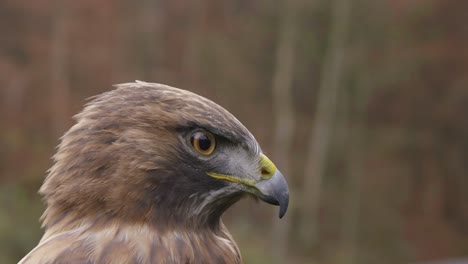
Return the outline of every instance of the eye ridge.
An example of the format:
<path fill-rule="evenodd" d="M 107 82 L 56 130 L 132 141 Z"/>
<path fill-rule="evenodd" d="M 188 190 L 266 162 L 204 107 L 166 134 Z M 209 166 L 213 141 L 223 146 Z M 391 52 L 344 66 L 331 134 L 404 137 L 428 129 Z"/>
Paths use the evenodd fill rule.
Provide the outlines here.
<path fill-rule="evenodd" d="M 196 131 L 198 132 L 194 132 L 191 136 L 190 141 L 194 149 L 199 153 L 205 156 L 208 156 L 212 154 L 214 150 L 216 144 L 214 135 L 207 131 Z"/>

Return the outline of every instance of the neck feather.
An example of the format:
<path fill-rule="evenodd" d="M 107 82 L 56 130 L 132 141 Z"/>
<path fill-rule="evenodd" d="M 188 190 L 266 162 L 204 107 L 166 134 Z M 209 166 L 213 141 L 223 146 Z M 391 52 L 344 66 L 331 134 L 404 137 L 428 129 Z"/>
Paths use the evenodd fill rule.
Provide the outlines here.
<path fill-rule="evenodd" d="M 174 226 L 163 229 L 146 224 L 127 224 L 109 220 L 80 220 L 64 219 L 47 228 L 46 232 L 35 252 L 41 254 L 40 250 L 45 250 L 49 247 L 53 248 L 59 245 L 66 245 L 67 252 L 78 252 L 75 254 L 88 254 L 84 258 L 94 260 L 94 263 L 120 263 L 123 252 L 131 264 L 133 259 L 138 263 L 241 263 L 240 253 L 234 241 L 221 221 L 217 230 L 206 228 L 192 228 L 185 226 L 178 227 Z M 71 258 L 69 254 L 57 251 L 54 256 Z"/>

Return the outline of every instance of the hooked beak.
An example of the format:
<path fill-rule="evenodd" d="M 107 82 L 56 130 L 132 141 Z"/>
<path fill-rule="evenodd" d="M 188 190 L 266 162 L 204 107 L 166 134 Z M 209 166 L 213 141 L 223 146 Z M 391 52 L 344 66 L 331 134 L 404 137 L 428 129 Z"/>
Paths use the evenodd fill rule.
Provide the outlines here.
<path fill-rule="evenodd" d="M 255 184 L 255 186 L 259 192 L 255 194 L 257 197 L 266 202 L 273 205 L 279 205 L 280 207 L 279 214 L 279 218 L 282 218 L 285 214 L 287 210 L 289 202 L 289 195 L 288 186 L 283 176 L 279 170 L 276 170 L 272 177 L 268 179 L 263 180 Z"/>
<path fill-rule="evenodd" d="M 211 172 L 207 173 L 211 177 L 221 180 L 229 181 L 247 186 L 249 192 L 260 199 L 270 204 L 280 206 L 279 214 L 279 218 L 282 218 L 285 214 L 287 210 L 289 202 L 289 192 L 287 183 L 280 171 L 276 167 L 272 161 L 262 153 L 260 155 L 260 179 L 256 181 L 236 176 Z"/>

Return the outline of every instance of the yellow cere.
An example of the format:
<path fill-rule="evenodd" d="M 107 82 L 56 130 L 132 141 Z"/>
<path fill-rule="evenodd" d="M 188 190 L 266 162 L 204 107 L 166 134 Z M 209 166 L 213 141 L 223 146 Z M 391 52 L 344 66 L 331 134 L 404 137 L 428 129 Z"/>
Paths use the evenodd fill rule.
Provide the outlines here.
<path fill-rule="evenodd" d="M 276 171 L 276 167 L 272 161 L 265 155 L 262 152 L 260 155 L 261 161 L 260 159 L 261 177 L 263 179 L 269 179 L 274 175 Z"/>

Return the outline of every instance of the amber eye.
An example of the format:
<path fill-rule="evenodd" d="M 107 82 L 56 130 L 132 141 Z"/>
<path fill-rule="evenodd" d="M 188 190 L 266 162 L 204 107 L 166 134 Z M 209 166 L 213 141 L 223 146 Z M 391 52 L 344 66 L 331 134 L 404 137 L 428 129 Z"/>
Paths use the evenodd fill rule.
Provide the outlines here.
<path fill-rule="evenodd" d="M 196 151 L 203 155 L 208 156 L 212 154 L 215 148 L 216 143 L 213 134 L 210 133 L 205 131 L 200 131 L 193 133 L 190 139 L 190 141 L 192 145 Z"/>

